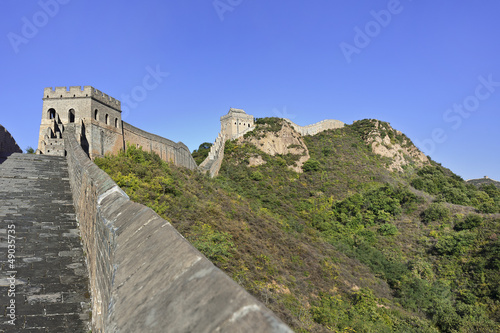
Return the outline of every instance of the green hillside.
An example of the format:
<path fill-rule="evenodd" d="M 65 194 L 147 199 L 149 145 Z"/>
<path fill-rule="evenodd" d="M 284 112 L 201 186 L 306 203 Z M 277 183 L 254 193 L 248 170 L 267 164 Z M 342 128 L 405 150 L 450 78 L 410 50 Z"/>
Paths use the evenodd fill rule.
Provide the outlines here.
<path fill-rule="evenodd" d="M 243 139 L 226 143 L 224 160 L 218 177 L 212 179 L 199 173 L 165 163 L 157 156 L 132 147 L 118 155 L 95 160 L 134 200 L 152 208 L 169 221 L 208 258 L 284 320 L 297 332 L 498 332 L 500 328 L 500 239 L 500 190 L 493 186 L 476 187 L 468 184 L 449 170 L 432 161 L 422 168 L 409 155 L 401 173 L 388 171 L 389 158 L 374 154 L 365 140 L 374 133 L 375 120 L 363 120 L 346 127 L 303 138 L 306 147 L 310 158 L 302 167 L 302 174 L 288 168 L 297 164 L 301 154 L 267 155 L 256 143 L 268 133 L 278 133 L 285 124 L 278 117 L 257 120 L 257 128 Z M 383 137 L 388 136 L 392 145 L 412 145 L 410 140 L 382 121 L 377 132 Z M 250 159 L 258 155 L 264 164 L 249 167 Z"/>

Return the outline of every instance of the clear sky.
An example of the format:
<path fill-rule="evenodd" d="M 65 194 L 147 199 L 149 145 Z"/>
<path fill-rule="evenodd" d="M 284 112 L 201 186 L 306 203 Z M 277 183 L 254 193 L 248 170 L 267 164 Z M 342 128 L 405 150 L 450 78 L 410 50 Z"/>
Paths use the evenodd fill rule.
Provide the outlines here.
<path fill-rule="evenodd" d="M 500 180 L 499 140 L 500 136 L 500 3 L 496 0 L 473 1 L 389 0 L 376 1 L 328 0 L 182 0 L 109 1 L 57 0 L 3 0 L 0 16 L 0 116 L 0 123 L 8 129 L 23 149 L 37 145 L 44 87 L 90 85 L 122 101 L 123 120 L 145 130 L 185 144 L 192 150 L 205 141 L 214 142 L 220 128 L 219 118 L 233 106 L 257 117 L 272 116 L 288 117 L 301 126 L 329 118 L 351 123 L 359 119 L 374 118 L 390 122 L 392 126 L 408 135 L 425 153 L 466 179 L 487 176 Z"/>

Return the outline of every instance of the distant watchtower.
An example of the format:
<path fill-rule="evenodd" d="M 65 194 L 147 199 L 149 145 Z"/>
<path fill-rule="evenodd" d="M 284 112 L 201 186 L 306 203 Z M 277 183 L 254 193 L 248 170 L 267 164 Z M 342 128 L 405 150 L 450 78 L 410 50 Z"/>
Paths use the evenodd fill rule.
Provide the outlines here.
<path fill-rule="evenodd" d="M 79 136 L 79 140 L 83 148 L 90 157 L 102 156 L 107 152 L 116 152 L 123 148 L 123 138 L 121 114 L 121 102 L 90 86 L 73 86 L 68 88 L 64 87 L 48 88 L 44 89 L 42 118 L 40 128 L 37 154 L 43 154 L 65 156 L 63 134 L 66 126 L 74 126 Z"/>
<path fill-rule="evenodd" d="M 230 108 L 229 112 L 225 115 L 220 118 L 221 122 L 221 133 L 225 135 L 226 140 L 230 139 L 234 139 L 242 135 L 246 132 L 254 128 L 254 116 L 246 114 L 244 110 L 240 109 Z"/>

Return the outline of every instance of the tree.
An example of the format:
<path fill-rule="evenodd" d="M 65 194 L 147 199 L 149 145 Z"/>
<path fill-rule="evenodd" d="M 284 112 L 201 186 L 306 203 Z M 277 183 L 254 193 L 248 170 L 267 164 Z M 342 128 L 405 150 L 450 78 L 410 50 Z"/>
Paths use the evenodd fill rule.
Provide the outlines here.
<path fill-rule="evenodd" d="M 303 164 L 302 168 L 304 172 L 314 171 L 318 171 L 320 169 L 320 165 L 319 161 L 315 160 L 311 158 Z"/>
<path fill-rule="evenodd" d="M 207 157 L 209 153 L 212 143 L 205 142 L 201 144 L 198 149 L 193 151 L 192 156 L 195 161 L 198 165 L 202 163 Z"/>

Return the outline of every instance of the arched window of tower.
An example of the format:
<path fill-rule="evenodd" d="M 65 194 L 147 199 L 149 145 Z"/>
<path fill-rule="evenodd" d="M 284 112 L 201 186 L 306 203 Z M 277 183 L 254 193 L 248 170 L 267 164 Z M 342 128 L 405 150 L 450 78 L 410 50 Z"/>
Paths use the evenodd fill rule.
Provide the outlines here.
<path fill-rule="evenodd" d="M 118 128 L 118 120 L 119 119 L 115 118 L 115 128 Z"/>
<path fill-rule="evenodd" d="M 70 109 L 69 111 L 68 118 L 70 123 L 74 123 L 75 121 L 75 111 L 74 109 Z"/>
<path fill-rule="evenodd" d="M 106 125 L 109 125 L 109 116 L 107 113 L 105 116 L 105 121 Z"/>
<path fill-rule="evenodd" d="M 55 119 L 56 115 L 56 113 L 55 109 L 52 108 L 48 110 L 48 119 Z"/>
<path fill-rule="evenodd" d="M 98 109 L 95 109 L 94 114 L 94 119 L 97 120 L 98 120 Z"/>

